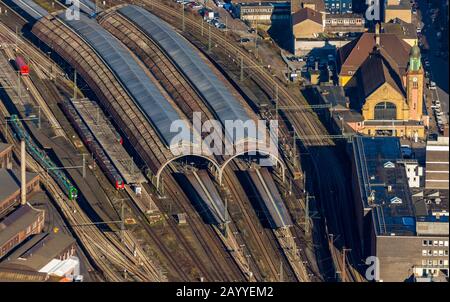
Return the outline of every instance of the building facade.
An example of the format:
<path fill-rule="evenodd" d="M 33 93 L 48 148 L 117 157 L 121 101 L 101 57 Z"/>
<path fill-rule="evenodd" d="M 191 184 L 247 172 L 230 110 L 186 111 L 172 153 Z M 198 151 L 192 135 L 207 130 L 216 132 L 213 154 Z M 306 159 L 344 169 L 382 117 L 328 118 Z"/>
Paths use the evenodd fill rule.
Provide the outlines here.
<path fill-rule="evenodd" d="M 392 137 L 356 137 L 353 142 L 353 157 L 352 166 L 355 213 L 358 231 L 364 257 L 376 256 L 379 264 L 379 281 L 392 282 L 412 281 L 415 277 L 434 276 L 441 276 L 448 277 L 448 193 L 432 194 L 422 192 L 413 195 L 409 186 L 399 139 Z"/>
<path fill-rule="evenodd" d="M 34 208 L 28 204 L 22 206 L 10 214 L 0 221 L 0 259 L 10 252 L 12 250 L 30 236 L 34 234 L 38 234 L 43 230 L 45 219 L 45 212 Z"/>
<path fill-rule="evenodd" d="M 367 135 L 378 135 L 397 136 L 415 138 L 425 138 L 425 128 L 428 124 L 429 118 L 423 115 L 424 71 L 421 62 L 420 48 L 416 45 L 411 47 L 396 35 L 380 33 L 380 29 L 378 25 L 375 33 L 363 33 L 358 39 L 338 50 L 338 58 L 340 66 L 339 75 L 339 83 L 353 96 L 353 109 L 361 112 L 364 119 L 363 125 L 357 131 Z"/>
<path fill-rule="evenodd" d="M 449 136 L 443 136 L 434 141 L 432 140 L 427 140 L 426 153 L 426 173 L 425 188 L 430 189 L 449 189 Z"/>
<path fill-rule="evenodd" d="M 354 14 L 348 13 L 343 14 L 326 14 L 325 19 L 325 32 L 330 33 L 346 33 L 365 32 L 365 18 L 361 15 Z"/>
<path fill-rule="evenodd" d="M 242 3 L 237 6 L 238 15 L 240 19 L 248 23 L 252 24 L 271 25 L 272 23 L 283 22 L 289 22 L 290 18 L 290 14 L 291 6 L 290 2 L 265 2 L 263 3 Z"/>
<path fill-rule="evenodd" d="M 0 144 L 0 169 L 11 169 L 12 167 L 12 152 L 13 148 L 12 145 L 1 143 Z"/>
<path fill-rule="evenodd" d="M 14 170 L 0 169 L 0 218 L 12 207 L 19 204 L 21 200 L 20 187 L 20 173 Z M 35 173 L 31 173 L 27 172 L 26 175 L 27 182 L 26 186 L 27 198 L 40 189 L 39 175 Z"/>
<path fill-rule="evenodd" d="M 324 0 L 326 11 L 333 14 L 340 14 L 351 13 L 353 12 L 352 5 L 353 0 Z"/>
<path fill-rule="evenodd" d="M 397 18 L 407 23 L 412 23 L 412 12 L 411 5 L 409 0 L 387 0 L 385 1 L 384 10 L 384 22 L 387 23 Z"/>

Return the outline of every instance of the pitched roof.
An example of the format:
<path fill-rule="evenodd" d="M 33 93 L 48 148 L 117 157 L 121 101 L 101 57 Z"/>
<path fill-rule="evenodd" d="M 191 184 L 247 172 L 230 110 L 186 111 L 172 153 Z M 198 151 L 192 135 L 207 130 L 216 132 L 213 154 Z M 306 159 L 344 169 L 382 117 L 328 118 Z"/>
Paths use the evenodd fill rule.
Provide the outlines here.
<path fill-rule="evenodd" d="M 363 33 L 359 38 L 339 49 L 339 56 L 341 64 L 340 74 L 342 75 L 357 71 L 375 48 L 376 44 L 375 33 Z M 395 35 L 393 34 L 380 33 L 380 53 L 388 60 L 390 65 L 396 69 L 399 74 L 403 74 L 406 70 L 411 46 Z"/>
<path fill-rule="evenodd" d="M 1 182 L 0 191 L 0 202 L 14 193 L 21 190 L 20 189 L 21 184 L 20 179 L 20 172 L 15 170 L 0 169 L 0 184 Z M 30 172 L 27 172 L 26 175 L 27 184 L 33 180 L 38 177 L 38 174 Z"/>
<path fill-rule="evenodd" d="M 52 233 L 43 233 L 32 236 L 33 237 L 17 250 L 12 253 L 8 258 L 0 264 L 0 268 L 5 268 L 23 270 L 38 271 L 46 265 L 52 260 L 75 243 L 75 239 L 70 236 L 60 233 L 56 234 Z"/>
<path fill-rule="evenodd" d="M 309 8 L 303 8 L 293 14 L 292 15 L 292 25 L 295 25 L 305 21 L 306 20 L 310 20 L 319 24 L 322 25 L 322 14 L 313 10 Z"/>
<path fill-rule="evenodd" d="M 11 149 L 12 149 L 12 145 L 8 144 L 7 144 L 0 142 L 0 154 L 5 151 Z"/>
<path fill-rule="evenodd" d="M 406 95 L 402 85 L 401 80 L 399 76 L 389 63 L 379 52 L 370 54 L 366 61 L 362 64 L 360 77 L 362 84 L 362 90 L 364 94 L 364 98 L 368 96 L 385 83 L 389 84 L 393 88 L 399 93 L 404 96 Z"/>
<path fill-rule="evenodd" d="M 22 206 L 3 219 L 0 223 L 0 247 L 2 245 L 13 237 L 19 232 L 25 229 L 36 221 L 39 215 L 42 215 L 43 210 L 39 210 L 27 204 L 27 205 Z"/>

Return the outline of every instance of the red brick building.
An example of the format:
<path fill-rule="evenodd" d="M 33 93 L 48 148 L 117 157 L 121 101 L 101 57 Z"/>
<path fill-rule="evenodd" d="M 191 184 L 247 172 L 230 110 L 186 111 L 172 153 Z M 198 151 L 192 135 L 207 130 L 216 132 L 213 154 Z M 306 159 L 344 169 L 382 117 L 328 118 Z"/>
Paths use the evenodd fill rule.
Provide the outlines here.
<path fill-rule="evenodd" d="M 0 168 L 11 169 L 12 167 L 12 152 L 13 148 L 12 145 L 1 143 L 0 144 Z"/>
<path fill-rule="evenodd" d="M 17 171 L 4 169 L 0 169 L 0 217 L 6 213 L 11 207 L 20 203 L 21 196 L 20 195 L 20 173 Z M 35 173 L 26 173 L 27 185 L 26 184 L 27 198 L 28 198 L 35 192 L 39 189 L 39 175 Z"/>
<path fill-rule="evenodd" d="M 44 227 L 45 217 L 45 211 L 36 209 L 28 204 L 22 206 L 0 221 L 0 259 L 3 257 L 31 235 L 40 233 Z"/>

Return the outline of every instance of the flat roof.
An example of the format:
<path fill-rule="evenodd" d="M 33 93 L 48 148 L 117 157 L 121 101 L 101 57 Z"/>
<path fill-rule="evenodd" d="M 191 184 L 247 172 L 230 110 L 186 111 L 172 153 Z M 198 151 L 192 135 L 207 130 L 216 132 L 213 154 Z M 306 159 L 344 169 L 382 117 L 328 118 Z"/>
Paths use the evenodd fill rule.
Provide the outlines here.
<path fill-rule="evenodd" d="M 415 213 L 406 173 L 404 166 L 401 162 L 402 156 L 400 140 L 395 137 L 366 137 L 356 136 L 353 142 L 354 158 L 361 195 L 364 209 L 370 209 L 373 217 L 375 231 L 377 235 L 415 235 Z"/>
<path fill-rule="evenodd" d="M 413 194 L 413 199 L 415 207 L 416 216 L 418 221 L 429 222 L 438 222 L 449 223 L 449 217 L 448 215 L 449 211 L 449 190 L 429 189 L 419 190 Z"/>
<path fill-rule="evenodd" d="M 15 170 L 1 169 L 0 170 L 0 202 L 4 200 L 16 192 L 20 190 L 21 181 L 20 180 L 20 172 Z M 27 184 L 33 180 L 38 177 L 38 173 L 27 172 L 26 174 Z"/>

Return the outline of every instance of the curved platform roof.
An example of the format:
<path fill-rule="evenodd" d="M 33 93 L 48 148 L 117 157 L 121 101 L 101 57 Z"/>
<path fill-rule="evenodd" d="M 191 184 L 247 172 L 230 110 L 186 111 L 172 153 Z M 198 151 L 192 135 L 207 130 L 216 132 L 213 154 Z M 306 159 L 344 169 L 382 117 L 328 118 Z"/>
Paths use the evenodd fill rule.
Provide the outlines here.
<path fill-rule="evenodd" d="M 220 121 L 225 128 L 225 120 L 237 121 L 238 120 L 245 122 L 251 119 L 242 105 L 202 58 L 194 47 L 165 22 L 140 6 L 129 5 L 121 8 L 118 11 L 142 30 L 145 34 L 159 45 L 170 57 L 180 70 L 190 81 L 197 90 Z M 232 141 L 233 133 L 226 133 L 227 137 Z M 256 137 L 246 137 L 248 138 L 256 140 Z"/>
<path fill-rule="evenodd" d="M 98 24 L 95 20 L 82 15 L 80 20 L 66 20 L 63 13 L 58 16 L 67 24 L 90 45 L 111 69 L 138 106 L 145 115 L 150 121 L 166 145 L 170 146 L 172 139 L 178 134 L 175 132 L 170 132 L 171 123 L 177 120 L 181 120 L 181 117 L 164 97 L 143 69 L 132 56 L 130 52 L 113 36 Z M 188 143 L 189 137 L 182 138 Z"/>
<path fill-rule="evenodd" d="M 19 8 L 26 13 L 32 18 L 35 20 L 38 20 L 43 17 L 49 15 L 49 12 L 48 12 L 40 6 L 36 4 L 33 0 L 7 0 L 9 1 L 5 1 L 6 4 L 10 3 L 14 5 Z"/>
<path fill-rule="evenodd" d="M 96 8 L 96 4 L 93 2 L 89 0 L 79 0 L 79 2 L 80 10 L 89 15 L 89 16 L 93 16 L 97 13 L 96 12 L 102 11 L 100 9 Z"/>

